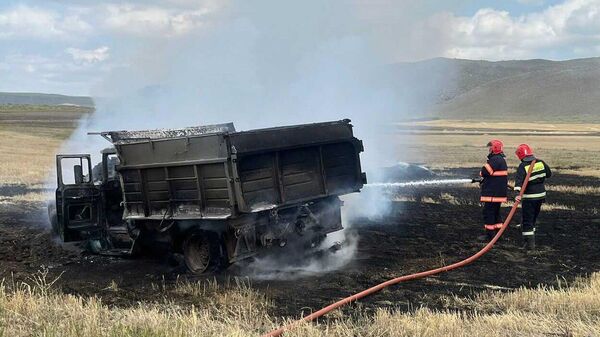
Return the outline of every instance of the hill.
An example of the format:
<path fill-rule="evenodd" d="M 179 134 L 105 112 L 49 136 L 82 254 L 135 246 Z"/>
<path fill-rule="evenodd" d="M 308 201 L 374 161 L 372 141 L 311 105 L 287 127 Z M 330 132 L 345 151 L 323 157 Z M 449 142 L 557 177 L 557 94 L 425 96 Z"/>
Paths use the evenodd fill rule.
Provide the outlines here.
<path fill-rule="evenodd" d="M 0 92 L 0 105 L 46 105 L 50 106 L 61 105 L 72 105 L 88 107 L 93 107 L 94 103 L 91 97 L 81 96 L 70 96 L 54 94 L 32 93 L 22 93 Z"/>
<path fill-rule="evenodd" d="M 428 103 L 419 106 L 430 115 L 441 118 L 462 119 L 477 119 L 565 121 L 600 121 L 600 58 L 577 59 L 565 61 L 531 60 L 500 61 L 496 62 L 438 58 L 420 62 L 391 65 L 393 76 L 397 78 L 397 89 L 419 94 Z"/>

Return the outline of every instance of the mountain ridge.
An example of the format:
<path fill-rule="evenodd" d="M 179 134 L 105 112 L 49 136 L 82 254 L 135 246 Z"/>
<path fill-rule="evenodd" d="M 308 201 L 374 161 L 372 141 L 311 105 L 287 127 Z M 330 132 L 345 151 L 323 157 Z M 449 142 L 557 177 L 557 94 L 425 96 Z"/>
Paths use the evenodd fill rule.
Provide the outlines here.
<path fill-rule="evenodd" d="M 0 105 L 52 105 L 50 106 L 59 105 L 73 105 L 87 107 L 94 107 L 94 102 L 91 97 L 83 96 L 74 96 L 58 94 L 39 93 L 27 92 L 0 92 Z"/>
<path fill-rule="evenodd" d="M 437 84 L 430 92 L 429 103 L 421 107 L 428 115 L 439 118 L 458 119 L 509 119 L 563 121 L 600 121 L 600 57 L 594 57 L 561 61 L 539 59 L 525 60 L 493 61 L 438 58 L 417 62 L 391 65 L 397 71 L 396 75 L 401 83 L 403 78 L 418 78 L 422 83 Z M 407 85 L 402 90 L 412 90 Z"/>

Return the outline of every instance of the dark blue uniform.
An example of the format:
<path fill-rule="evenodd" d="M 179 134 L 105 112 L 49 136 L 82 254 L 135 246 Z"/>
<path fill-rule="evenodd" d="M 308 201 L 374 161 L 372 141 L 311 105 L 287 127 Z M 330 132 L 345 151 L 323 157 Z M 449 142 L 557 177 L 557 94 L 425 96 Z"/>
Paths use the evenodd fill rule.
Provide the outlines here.
<path fill-rule="evenodd" d="M 489 153 L 487 162 L 482 168 L 480 174 L 483 179 L 481 186 L 481 196 L 480 201 L 484 203 L 483 210 L 484 226 L 489 237 L 493 237 L 495 233 L 502 225 L 503 221 L 500 215 L 500 208 L 502 203 L 507 201 L 508 169 L 505 158 L 504 153 L 494 154 Z"/>
<path fill-rule="evenodd" d="M 544 203 L 546 198 L 545 179 L 551 177 L 552 173 L 550 168 L 544 161 L 536 159 L 533 155 L 523 158 L 516 172 L 515 185 L 515 191 L 520 191 L 532 161 L 536 160 L 526 189 L 522 197 L 522 234 L 526 240 L 530 239 L 533 243 L 533 239 L 535 232 L 535 225 L 543 203 Z"/>

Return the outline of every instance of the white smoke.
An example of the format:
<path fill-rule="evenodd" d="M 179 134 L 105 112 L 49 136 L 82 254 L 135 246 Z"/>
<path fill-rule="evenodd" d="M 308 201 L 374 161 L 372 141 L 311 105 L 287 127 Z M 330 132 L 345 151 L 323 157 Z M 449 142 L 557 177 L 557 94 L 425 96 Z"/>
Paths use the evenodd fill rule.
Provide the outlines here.
<path fill-rule="evenodd" d="M 257 258 L 252 263 L 241 270 L 244 275 L 259 280 L 287 280 L 317 275 L 337 270 L 345 266 L 352 261 L 357 250 L 359 237 L 355 232 L 345 229 L 343 230 L 329 234 L 323 242 L 312 250 L 308 250 L 303 253 L 299 252 L 279 251 L 275 248 L 266 256 Z M 340 245 L 335 251 L 330 248 Z"/>
<path fill-rule="evenodd" d="M 436 83 L 420 83 L 413 78 L 398 78 L 388 66 L 393 62 L 415 55 L 407 51 L 423 48 L 423 43 L 413 41 L 421 8 L 408 1 L 386 1 L 376 4 L 340 1 L 313 1 L 291 2 L 269 0 L 249 2 L 241 1 L 222 2 L 219 6 L 208 2 L 203 9 L 203 22 L 184 34 L 128 37 L 119 35 L 119 40 L 134 45 L 126 56 L 113 55 L 119 64 L 93 89 L 98 111 L 83 123 L 67 144 L 65 148 L 96 152 L 109 144 L 97 136 L 89 138 L 85 133 L 92 131 L 176 127 L 233 121 L 238 129 L 244 129 L 350 118 L 355 126 L 356 135 L 364 140 L 366 149 L 362 163 L 369 169 L 382 163 L 392 164 L 394 148 L 387 140 L 393 129 L 390 124 L 404 117 L 413 117 L 427 98 L 413 96 L 426 96 L 435 92 Z M 433 46 L 437 41 L 427 41 Z"/>
<path fill-rule="evenodd" d="M 111 73 L 94 88 L 97 112 L 83 121 L 61 152 L 91 153 L 99 161 L 98 152 L 110 144 L 98 136 L 87 136 L 87 132 L 132 129 L 167 128 L 230 122 L 234 122 L 237 130 L 351 118 L 355 127 L 355 135 L 364 141 L 365 151 L 362 155 L 363 169 L 370 175 L 373 169 L 396 162 L 392 123 L 406 117 L 415 117 L 424 102 L 430 103 L 435 97 L 428 98 L 441 83 L 420 83 L 413 78 L 397 77 L 390 64 L 407 57 L 409 48 L 422 49 L 427 45 L 435 46 L 438 41 L 414 41 L 414 32 L 421 9 L 410 1 L 385 1 L 380 3 L 311 0 L 297 2 L 269 0 L 265 1 L 232 1 L 213 8 L 204 15 L 204 21 L 185 34 L 177 35 L 130 38 L 131 51 Z M 368 211 L 379 214 L 387 213 L 388 204 L 373 202 Z M 114 50 L 112 58 L 119 59 Z"/>

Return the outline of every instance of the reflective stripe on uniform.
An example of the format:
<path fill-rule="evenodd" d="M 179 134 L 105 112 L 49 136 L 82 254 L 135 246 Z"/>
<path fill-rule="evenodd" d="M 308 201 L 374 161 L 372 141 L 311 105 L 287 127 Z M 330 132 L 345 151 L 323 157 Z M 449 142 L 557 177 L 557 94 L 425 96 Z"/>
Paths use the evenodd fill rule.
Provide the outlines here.
<path fill-rule="evenodd" d="M 522 232 L 522 235 L 525 236 L 533 236 L 535 233 L 535 231 L 529 231 L 527 232 Z"/>
<path fill-rule="evenodd" d="M 536 180 L 537 179 L 544 178 L 546 177 L 546 173 L 545 172 L 540 174 L 534 175 L 532 175 L 529 180 L 530 181 Z"/>
<path fill-rule="evenodd" d="M 487 224 L 483 226 L 485 227 L 484 228 L 487 230 L 495 230 L 496 228 L 494 224 Z"/>
<path fill-rule="evenodd" d="M 507 202 L 507 197 L 497 197 L 481 196 L 480 201 L 483 202 L 499 202 L 497 203 Z"/>
<path fill-rule="evenodd" d="M 532 173 L 532 174 L 538 172 L 545 170 L 545 167 L 543 163 L 541 162 L 536 162 L 536 163 L 533 168 Z M 526 173 L 527 171 L 528 173 L 530 165 L 528 165 L 524 167 Z"/>
<path fill-rule="evenodd" d="M 486 163 L 484 166 L 488 173 L 493 176 L 506 176 L 508 175 L 508 171 L 505 170 L 501 171 L 494 171 L 492 167 L 489 163 Z"/>
<path fill-rule="evenodd" d="M 503 223 L 498 223 L 494 225 L 495 227 L 495 229 L 500 229 L 503 225 Z"/>
<path fill-rule="evenodd" d="M 520 191 L 521 190 L 521 186 L 515 186 L 514 189 L 514 191 Z"/>
<path fill-rule="evenodd" d="M 531 194 L 523 194 L 523 198 L 526 199 L 539 198 L 546 197 L 546 192 L 541 192 L 543 193 Z"/>

